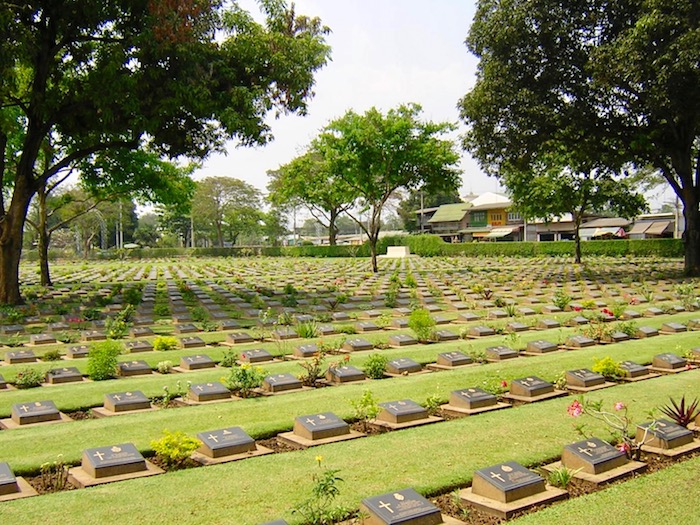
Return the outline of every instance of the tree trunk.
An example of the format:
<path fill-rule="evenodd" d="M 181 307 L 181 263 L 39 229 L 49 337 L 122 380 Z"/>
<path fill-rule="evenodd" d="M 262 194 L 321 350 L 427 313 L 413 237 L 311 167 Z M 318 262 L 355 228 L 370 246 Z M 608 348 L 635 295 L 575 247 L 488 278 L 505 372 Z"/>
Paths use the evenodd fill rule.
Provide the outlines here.
<path fill-rule="evenodd" d="M 217 240 L 219 248 L 220 247 L 224 247 L 222 225 L 221 223 L 217 221 L 216 224 Z"/>
<path fill-rule="evenodd" d="M 338 215 L 337 209 L 331 209 L 329 217 L 329 246 L 335 246 L 336 244 L 337 231 L 336 222 Z"/>
<path fill-rule="evenodd" d="M 692 190 L 683 192 L 683 213 L 685 221 L 685 230 L 683 234 L 685 261 L 684 269 L 686 275 L 695 277 L 700 276 L 700 212 L 698 199 L 694 196 L 694 191 Z"/>
<path fill-rule="evenodd" d="M 40 282 L 42 286 L 51 287 L 52 283 L 50 276 L 48 255 L 49 251 L 50 235 L 47 226 L 47 197 L 45 184 L 42 184 L 37 193 L 38 201 L 38 245 L 38 249 L 40 276 Z"/>
<path fill-rule="evenodd" d="M 579 232 L 582 218 L 582 213 L 574 213 L 575 233 L 574 231 L 575 253 L 575 264 L 581 264 L 582 255 L 581 254 L 581 241 Z"/>
<path fill-rule="evenodd" d="M 378 273 L 377 256 L 377 238 L 373 236 L 370 236 L 368 241 L 369 243 L 371 255 L 372 269 L 373 273 Z"/>
<path fill-rule="evenodd" d="M 20 291 L 19 272 L 19 266 L 23 241 L 24 225 L 29 204 L 35 191 L 19 176 L 16 181 L 12 200 L 9 208 L 0 221 L 0 304 L 22 304 L 23 302 Z"/>

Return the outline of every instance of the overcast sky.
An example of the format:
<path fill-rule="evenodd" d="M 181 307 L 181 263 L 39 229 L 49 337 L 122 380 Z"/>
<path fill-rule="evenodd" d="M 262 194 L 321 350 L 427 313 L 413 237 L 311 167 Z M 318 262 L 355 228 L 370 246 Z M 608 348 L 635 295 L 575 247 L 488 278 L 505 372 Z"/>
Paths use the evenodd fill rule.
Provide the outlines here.
<path fill-rule="evenodd" d="M 403 103 L 414 102 L 423 106 L 423 119 L 459 123 L 457 102 L 475 82 L 476 61 L 464 44 L 475 9 L 475 1 L 466 0 L 295 0 L 297 13 L 319 17 L 333 32 L 326 38 L 332 49 L 332 60 L 316 74 L 315 97 L 310 101 L 307 117 L 287 116 L 269 120 L 275 140 L 269 144 L 256 148 L 238 148 L 231 144 L 226 155 L 213 155 L 194 176 L 198 179 L 210 176 L 229 176 L 244 180 L 265 191 L 268 179 L 265 171 L 278 168 L 300 154 L 321 128 L 350 109 L 361 113 L 374 106 L 385 112 Z M 483 174 L 475 161 L 463 152 L 461 165 L 462 175 L 462 193 L 494 191 L 498 188 L 496 180 Z M 254 0 L 240 0 L 241 6 L 256 10 Z"/>

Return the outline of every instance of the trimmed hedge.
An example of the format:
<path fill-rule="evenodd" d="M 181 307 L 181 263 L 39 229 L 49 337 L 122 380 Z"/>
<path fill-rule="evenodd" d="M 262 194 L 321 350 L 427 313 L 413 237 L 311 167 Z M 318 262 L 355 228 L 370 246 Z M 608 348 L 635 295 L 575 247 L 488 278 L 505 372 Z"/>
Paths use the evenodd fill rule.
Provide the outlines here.
<path fill-rule="evenodd" d="M 385 254 L 388 246 L 409 246 L 411 253 L 425 257 L 440 256 L 514 256 L 519 257 L 556 256 L 573 257 L 575 245 L 572 241 L 538 242 L 478 242 L 449 244 L 436 235 L 405 235 L 384 237 L 378 242 L 378 254 Z M 95 252 L 94 257 L 102 259 L 127 259 L 189 257 L 237 257 L 260 256 L 315 257 L 369 257 L 370 253 L 369 247 L 366 243 L 362 245 L 321 246 L 273 246 L 213 248 L 140 248 L 129 250 L 111 250 L 103 252 Z M 651 239 L 649 240 L 619 240 L 585 241 L 581 243 L 583 256 L 609 256 L 613 257 L 636 256 L 651 256 L 681 258 L 685 255 L 682 239 Z M 28 250 L 22 255 L 25 260 L 36 260 L 36 251 Z M 51 255 L 65 257 L 65 253 L 55 253 Z"/>

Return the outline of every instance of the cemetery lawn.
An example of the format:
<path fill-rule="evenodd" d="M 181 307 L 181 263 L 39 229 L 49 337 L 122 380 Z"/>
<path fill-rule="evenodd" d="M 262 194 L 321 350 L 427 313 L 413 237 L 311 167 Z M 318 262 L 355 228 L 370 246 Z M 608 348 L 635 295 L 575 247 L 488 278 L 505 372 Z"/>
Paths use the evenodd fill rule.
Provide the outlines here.
<path fill-rule="evenodd" d="M 569 525 L 602 525 L 637 524 L 641 525 L 666 524 L 684 524 L 699 523 L 697 502 L 700 497 L 700 487 L 698 483 L 698 472 L 700 472 L 700 456 L 694 459 L 674 465 L 651 474 L 608 487 L 601 491 L 578 498 L 573 499 L 512 521 L 512 525 L 540 525 L 546 523 L 565 523 Z"/>
<path fill-rule="evenodd" d="M 227 464 L 174 472 L 155 477 L 3 503 L 3 522 L 42 525 L 46 523 L 157 524 L 173 522 L 192 524 L 230 523 L 252 525 L 281 517 L 298 524 L 290 509 L 310 495 L 311 477 L 318 469 L 315 456 L 323 456 L 323 467 L 340 469 L 342 479 L 340 503 L 355 509 L 364 497 L 409 487 L 431 496 L 468 485 L 475 470 L 510 459 L 532 467 L 560 456 L 563 445 L 578 439 L 571 424 L 582 422 L 567 416 L 566 408 L 573 398 L 568 397 L 391 433 L 290 453 L 270 455 Z M 135 445 L 146 449 L 148 439 L 156 438 L 166 422 L 171 430 L 202 429 L 197 413 L 210 407 L 199 407 L 189 413 L 184 409 L 35 428 L 0 432 L 3 453 L 18 460 L 24 455 L 25 467 L 53 459 L 56 453 L 65 453 L 67 461 L 75 461 L 84 447 L 115 443 L 128 436 L 142 435 Z M 482 367 L 415 377 L 411 381 L 395 380 L 325 389 L 264 400 L 274 402 L 255 405 L 241 402 L 215 406 L 221 413 L 221 427 L 242 423 L 252 435 L 271 428 L 267 418 L 290 427 L 294 415 L 332 410 L 342 417 L 348 417 L 349 399 L 357 398 L 369 384 L 381 400 L 411 397 L 420 402 L 427 393 L 446 394 L 450 389 L 468 386 L 479 377 L 464 373 Z M 637 421 L 648 410 L 666 402 L 668 396 L 676 397 L 696 391 L 700 380 L 700 369 L 619 386 L 594 393 L 591 397 L 609 405 L 620 400 L 629 404 Z M 688 507 L 683 516 L 693 516 L 697 499 L 690 497 L 694 489 L 688 486 L 682 497 L 666 497 L 676 505 Z M 645 514 L 615 523 L 658 523 L 658 514 L 651 509 Z M 653 481 L 643 481 L 633 496 L 643 502 L 645 491 L 658 490 Z M 674 492 L 678 486 L 672 475 L 659 473 L 665 491 Z M 616 515 L 603 503 L 588 523 L 599 523 L 602 514 Z M 529 370 L 555 355 L 520 361 Z M 498 373 L 514 373 L 516 363 L 500 364 Z M 608 435 L 592 421 L 589 428 L 602 438 Z M 578 351 L 555 356 L 573 360 L 584 352 Z M 570 362 L 549 363 L 552 369 L 569 366 Z M 626 491 L 625 484 L 613 488 L 613 495 Z M 232 413 L 228 410 L 239 406 L 248 410 Z M 143 415 L 143 433 L 136 421 Z M 546 520 L 529 523 L 552 523 Z"/>

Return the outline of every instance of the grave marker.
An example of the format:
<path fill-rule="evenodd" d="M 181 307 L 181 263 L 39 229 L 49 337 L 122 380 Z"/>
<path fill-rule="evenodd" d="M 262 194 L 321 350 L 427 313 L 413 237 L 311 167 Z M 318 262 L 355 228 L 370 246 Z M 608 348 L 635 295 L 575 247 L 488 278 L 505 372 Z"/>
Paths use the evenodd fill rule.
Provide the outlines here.
<path fill-rule="evenodd" d="M 531 376 L 529 377 L 516 379 L 510 382 L 510 394 L 515 397 L 534 398 L 542 396 L 547 394 L 554 393 L 554 385 L 535 376 Z"/>
<path fill-rule="evenodd" d="M 201 355 L 189 356 L 180 358 L 180 367 L 181 369 L 190 371 L 210 368 L 214 368 L 217 364 L 208 356 L 203 354 L 199 354 Z"/>
<path fill-rule="evenodd" d="M 129 341 L 125 343 L 126 350 L 130 353 L 136 353 L 152 351 L 153 349 L 153 345 L 147 341 Z"/>
<path fill-rule="evenodd" d="M 150 401 L 142 392 L 138 391 L 132 392 L 122 392 L 109 394 L 105 394 L 104 399 L 104 409 L 113 413 L 119 413 L 129 411 L 149 409 L 151 408 Z M 100 409 L 95 409 L 96 411 Z"/>
<path fill-rule="evenodd" d="M 448 341 L 453 341 L 459 339 L 459 335 L 451 331 L 452 330 L 442 329 L 435 332 L 436 337 L 439 342 Z"/>
<path fill-rule="evenodd" d="M 254 340 L 250 335 L 245 332 L 235 332 L 227 335 L 227 342 L 231 344 L 241 344 L 250 343 L 254 341 Z"/>
<path fill-rule="evenodd" d="M 360 506 L 362 512 L 370 516 L 365 521 L 366 525 L 438 525 L 445 522 L 438 508 L 411 488 L 363 499 Z"/>
<path fill-rule="evenodd" d="M 595 373 L 588 369 L 584 368 L 580 369 L 570 370 L 566 372 L 566 379 L 568 387 L 582 388 L 586 389 L 606 384 L 605 379 L 602 375 Z"/>
<path fill-rule="evenodd" d="M 11 421 L 20 426 L 53 421 L 59 421 L 62 419 L 61 414 L 53 402 L 48 401 L 42 401 L 13 404 L 11 411 Z"/>
<path fill-rule="evenodd" d="M 672 353 L 662 353 L 654 356 L 652 362 L 651 370 L 662 372 L 676 372 L 685 370 L 687 365 L 687 360 L 684 358 Z"/>
<path fill-rule="evenodd" d="M 676 448 L 693 443 L 693 432 L 666 419 L 659 419 L 654 422 L 649 422 L 638 425 L 636 432 L 636 439 L 638 442 L 643 441 L 646 447 L 667 450 Z"/>
<path fill-rule="evenodd" d="M 79 382 L 83 380 L 83 377 L 79 370 L 75 367 L 63 367 L 65 368 L 51 369 L 46 374 L 46 381 L 50 384 L 59 384 L 73 382 Z"/>
<path fill-rule="evenodd" d="M 343 349 L 347 351 L 362 351 L 369 350 L 373 349 L 373 344 L 364 339 L 360 338 L 354 338 L 346 340 L 343 345 Z"/>
<path fill-rule="evenodd" d="M 535 340 L 528 343 L 526 347 L 525 353 L 536 354 L 541 354 L 556 351 L 559 349 L 557 345 L 548 341 L 544 340 Z"/>
<path fill-rule="evenodd" d="M 32 350 L 19 350 L 15 351 L 10 351 L 5 354 L 5 362 L 8 364 L 12 364 L 31 363 L 37 361 L 37 357 Z"/>
<path fill-rule="evenodd" d="M 332 383 L 342 383 L 365 380 L 367 376 L 361 370 L 351 365 L 343 365 L 329 368 L 326 374 L 326 380 Z"/>
<path fill-rule="evenodd" d="M 486 356 L 488 361 L 499 361 L 518 357 L 518 352 L 506 346 L 500 345 L 498 346 L 487 347 L 485 350 Z"/>
<path fill-rule="evenodd" d="M 513 461 L 511 461 L 478 470 L 474 473 L 472 485 L 472 493 L 503 503 L 508 503 L 531 496 L 545 491 L 545 480 L 538 474 Z"/>
<path fill-rule="evenodd" d="M 229 399 L 231 398 L 231 391 L 219 382 L 208 382 L 210 383 L 194 384 L 190 385 L 188 393 L 188 398 L 196 402 L 206 402 L 218 400 Z"/>
<path fill-rule="evenodd" d="M 247 434 L 241 427 L 230 427 L 228 428 L 200 433 L 196 435 L 202 444 L 197 451 L 210 458 L 220 458 L 222 457 L 255 452 L 257 449 L 254 439 Z"/>
<path fill-rule="evenodd" d="M 388 345 L 395 348 L 413 345 L 418 344 L 418 341 L 413 337 L 409 335 L 405 334 L 396 334 L 389 337 Z"/>
<path fill-rule="evenodd" d="M 386 369 L 388 374 L 403 375 L 413 373 L 420 372 L 422 369 L 421 365 L 409 358 L 399 358 L 388 361 Z"/>
<path fill-rule="evenodd" d="M 262 386 L 263 391 L 274 393 L 292 390 L 301 389 L 302 385 L 301 381 L 293 375 L 288 373 L 284 373 L 286 374 L 271 375 L 264 378 Z"/>
<path fill-rule="evenodd" d="M 581 441 L 565 446 L 563 452 L 561 461 L 564 466 L 573 470 L 579 470 L 585 473 L 596 475 L 618 468 L 628 463 L 628 459 L 625 453 L 600 439 L 593 437 L 586 440 Z"/>
<path fill-rule="evenodd" d="M 438 354 L 437 361 L 437 365 L 450 368 L 455 367 L 467 365 L 473 363 L 473 361 L 471 357 L 461 352 L 457 351 L 451 352 L 445 352 Z"/>
<path fill-rule="evenodd" d="M 264 362 L 273 361 L 274 357 L 266 350 L 262 349 L 253 349 L 241 352 L 240 357 L 240 361 L 245 363 L 249 363 L 251 364 Z"/>
<path fill-rule="evenodd" d="M 141 375 L 149 375 L 152 373 L 152 369 L 150 367 L 145 361 L 141 360 L 132 360 L 134 361 L 122 362 L 118 363 L 118 369 L 119 375 L 125 377 Z"/>
<path fill-rule="evenodd" d="M 0 462 L 0 501 L 6 501 L 38 495 L 36 491 L 24 478 L 15 476 L 8 463 Z"/>
<path fill-rule="evenodd" d="M 89 351 L 89 347 L 86 345 L 76 345 L 68 347 L 66 357 L 69 359 L 77 359 L 84 358 L 88 357 Z"/>
<path fill-rule="evenodd" d="M 319 350 L 316 344 L 311 343 L 307 344 L 300 345 L 294 348 L 293 354 L 295 357 L 304 358 L 312 357 L 318 354 Z"/>
<path fill-rule="evenodd" d="M 30 344 L 35 345 L 54 344 L 57 342 L 55 337 L 51 335 L 47 334 L 30 334 Z"/>
<path fill-rule="evenodd" d="M 179 338 L 180 345 L 183 349 L 198 348 L 205 347 L 206 345 L 205 341 L 198 336 L 190 336 L 186 337 Z"/>
<path fill-rule="evenodd" d="M 428 418 L 428 410 L 409 399 L 404 400 L 380 403 L 379 406 L 381 409 L 376 420 L 396 424 L 400 424 Z"/>

